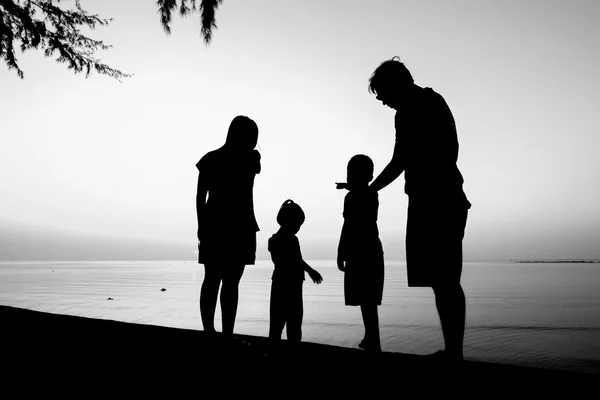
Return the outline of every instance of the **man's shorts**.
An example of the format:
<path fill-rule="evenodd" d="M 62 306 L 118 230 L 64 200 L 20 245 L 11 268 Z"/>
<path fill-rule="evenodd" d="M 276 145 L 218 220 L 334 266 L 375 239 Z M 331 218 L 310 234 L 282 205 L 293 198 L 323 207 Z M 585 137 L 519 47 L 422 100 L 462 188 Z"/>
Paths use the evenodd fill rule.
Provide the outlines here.
<path fill-rule="evenodd" d="M 469 206 L 459 205 L 447 205 L 426 203 L 409 200 L 407 221 L 406 244 L 407 278 L 409 287 L 429 287 L 459 283 L 461 278 L 463 257 L 462 246 Z"/>

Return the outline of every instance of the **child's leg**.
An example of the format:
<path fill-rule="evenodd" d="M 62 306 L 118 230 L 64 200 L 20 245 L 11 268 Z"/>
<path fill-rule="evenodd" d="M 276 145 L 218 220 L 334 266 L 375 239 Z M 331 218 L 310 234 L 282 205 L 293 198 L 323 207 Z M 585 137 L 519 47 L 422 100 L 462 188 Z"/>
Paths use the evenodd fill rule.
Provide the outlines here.
<path fill-rule="evenodd" d="M 270 306 L 270 315 L 269 338 L 271 340 L 277 341 L 281 340 L 283 329 L 286 323 L 286 299 L 285 295 L 286 293 L 285 286 L 273 280 L 271 287 Z"/>
<path fill-rule="evenodd" d="M 361 312 L 365 328 L 365 333 L 364 346 L 365 350 L 381 351 L 380 336 L 379 330 L 378 313 L 378 306 L 373 304 L 366 304 L 361 306 Z"/>
<path fill-rule="evenodd" d="M 297 343 L 301 341 L 302 335 L 303 305 L 303 297 L 302 293 L 303 285 L 301 281 L 300 283 L 296 283 L 289 288 L 288 297 L 288 310 L 287 333 L 288 341 Z"/>
<path fill-rule="evenodd" d="M 218 266 L 210 265 L 205 265 L 205 274 L 202 285 L 200 295 L 200 309 L 204 332 L 215 333 L 214 322 L 214 318 L 221 279 L 219 272 Z"/>

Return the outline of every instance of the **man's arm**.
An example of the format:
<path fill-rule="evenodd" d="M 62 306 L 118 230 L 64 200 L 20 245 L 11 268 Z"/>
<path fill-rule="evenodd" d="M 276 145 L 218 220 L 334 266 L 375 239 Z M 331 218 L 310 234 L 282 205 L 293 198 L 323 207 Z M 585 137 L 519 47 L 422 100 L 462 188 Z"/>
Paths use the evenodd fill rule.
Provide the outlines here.
<path fill-rule="evenodd" d="M 396 143 L 391 161 L 388 164 L 379 175 L 368 187 L 374 190 L 378 191 L 386 187 L 396 179 L 404 172 L 404 161 L 399 148 L 400 146 L 397 141 Z"/>

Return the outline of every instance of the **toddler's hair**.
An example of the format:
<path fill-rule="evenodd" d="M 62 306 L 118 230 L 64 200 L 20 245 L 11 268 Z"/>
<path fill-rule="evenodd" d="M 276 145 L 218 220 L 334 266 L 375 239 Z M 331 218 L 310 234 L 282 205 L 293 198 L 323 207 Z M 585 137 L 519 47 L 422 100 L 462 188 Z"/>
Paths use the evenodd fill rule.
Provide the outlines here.
<path fill-rule="evenodd" d="M 291 199 L 287 199 L 281 206 L 277 216 L 277 221 L 280 226 L 293 225 L 293 224 L 302 225 L 305 220 L 305 215 L 301 207 Z"/>

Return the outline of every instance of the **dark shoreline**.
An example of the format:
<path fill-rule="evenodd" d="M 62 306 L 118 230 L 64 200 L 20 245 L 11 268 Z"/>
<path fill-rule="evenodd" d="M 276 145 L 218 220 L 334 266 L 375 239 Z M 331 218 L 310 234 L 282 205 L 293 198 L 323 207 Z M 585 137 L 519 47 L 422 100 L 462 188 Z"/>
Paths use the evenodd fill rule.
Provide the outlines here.
<path fill-rule="evenodd" d="M 119 371 L 141 377 L 149 375 L 170 379 L 192 373 L 205 379 L 223 379 L 223 372 L 231 378 L 239 374 L 246 379 L 275 379 L 283 383 L 292 376 L 307 374 L 318 378 L 320 382 L 348 381 L 348 374 L 360 372 L 354 379 L 391 383 L 399 379 L 406 384 L 412 379 L 444 379 L 454 376 L 464 376 L 482 383 L 498 384 L 505 382 L 533 387 L 545 383 L 552 382 L 577 388 L 583 387 L 599 376 L 592 374 L 471 361 L 466 361 L 461 367 L 423 365 L 418 355 L 395 353 L 370 354 L 358 349 L 304 342 L 294 349 L 282 347 L 279 351 L 269 352 L 267 338 L 236 334 L 232 340 L 219 335 L 211 336 L 202 331 L 127 323 L 115 321 L 47 313 L 0 305 L 0 318 L 2 322 L 3 364 L 35 373 L 50 374 L 60 371 L 68 375 L 104 376 Z"/>
<path fill-rule="evenodd" d="M 511 260 L 512 263 L 557 263 L 561 264 L 570 263 L 600 263 L 600 260 Z"/>

